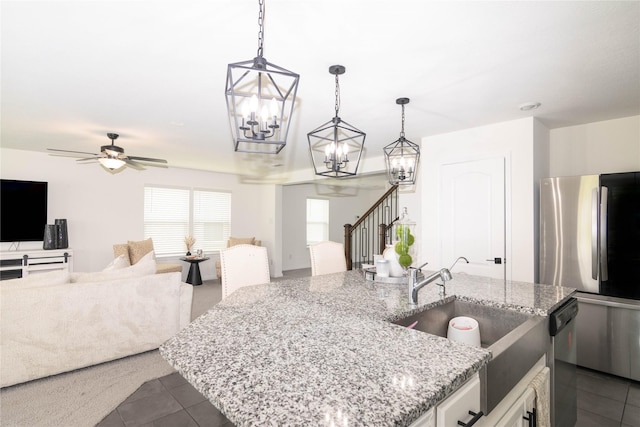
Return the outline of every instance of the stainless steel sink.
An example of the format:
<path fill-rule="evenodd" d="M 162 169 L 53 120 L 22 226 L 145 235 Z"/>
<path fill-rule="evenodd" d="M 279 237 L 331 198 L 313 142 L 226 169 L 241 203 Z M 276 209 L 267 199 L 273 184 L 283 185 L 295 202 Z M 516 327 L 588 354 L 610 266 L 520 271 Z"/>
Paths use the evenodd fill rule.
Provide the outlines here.
<path fill-rule="evenodd" d="M 451 318 L 459 316 L 467 316 L 478 320 L 482 346 L 492 352 L 492 360 L 480 371 L 481 387 L 481 409 L 486 415 L 495 407 L 541 357 L 550 349 L 551 339 L 548 333 L 547 319 L 543 317 L 454 299 L 449 302 L 399 320 L 393 323 L 404 326 L 417 322 L 413 329 L 443 337 L 447 335 L 448 323 Z"/>

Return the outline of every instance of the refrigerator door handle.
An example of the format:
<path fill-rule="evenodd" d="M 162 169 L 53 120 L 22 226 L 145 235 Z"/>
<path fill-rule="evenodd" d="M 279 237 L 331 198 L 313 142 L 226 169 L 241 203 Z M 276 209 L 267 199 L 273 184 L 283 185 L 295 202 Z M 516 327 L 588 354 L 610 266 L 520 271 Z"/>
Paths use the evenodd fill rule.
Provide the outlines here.
<path fill-rule="evenodd" d="M 600 248 L 600 260 L 601 282 L 608 280 L 608 267 L 607 244 L 607 216 L 608 188 L 602 185 L 601 189 L 600 212 L 600 240 L 599 244 Z"/>
<path fill-rule="evenodd" d="M 592 219 L 591 241 L 592 273 L 592 279 L 597 280 L 598 278 L 598 212 L 599 208 L 598 199 L 598 189 L 594 188 L 592 191 L 592 213 L 591 211 Z"/>

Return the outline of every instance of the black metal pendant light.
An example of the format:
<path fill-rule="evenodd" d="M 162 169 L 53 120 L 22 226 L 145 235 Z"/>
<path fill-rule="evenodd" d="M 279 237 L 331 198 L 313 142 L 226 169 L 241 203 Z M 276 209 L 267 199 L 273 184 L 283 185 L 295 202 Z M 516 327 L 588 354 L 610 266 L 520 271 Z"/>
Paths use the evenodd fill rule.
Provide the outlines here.
<path fill-rule="evenodd" d="M 364 132 L 348 124 L 339 117 L 340 98 L 339 75 L 345 74 L 345 67 L 341 65 L 334 65 L 329 68 L 329 72 L 335 76 L 335 117 L 307 134 L 312 161 L 316 175 L 338 178 L 356 175 L 363 149 L 366 136 Z"/>
<path fill-rule="evenodd" d="M 299 79 L 299 75 L 269 62 L 263 57 L 264 23 L 265 8 L 264 0 L 259 0 L 259 27 L 257 56 L 253 59 L 228 65 L 225 94 L 230 125 L 233 137 L 234 151 L 254 153 L 277 154 L 284 148 L 292 118 Z"/>
<path fill-rule="evenodd" d="M 385 160 L 388 178 L 389 183 L 393 185 L 411 185 L 415 184 L 420 154 L 420 150 L 418 145 L 406 139 L 404 130 L 405 116 L 405 105 L 409 103 L 409 98 L 398 98 L 395 103 L 402 106 L 402 127 L 399 139 L 384 147 Z"/>

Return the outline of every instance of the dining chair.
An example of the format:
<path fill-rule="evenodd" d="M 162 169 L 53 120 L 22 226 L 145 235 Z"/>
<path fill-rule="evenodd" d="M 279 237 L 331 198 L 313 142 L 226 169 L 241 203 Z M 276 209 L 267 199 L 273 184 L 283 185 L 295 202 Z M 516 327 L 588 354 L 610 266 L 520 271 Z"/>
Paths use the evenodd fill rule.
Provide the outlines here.
<path fill-rule="evenodd" d="M 222 279 L 222 300 L 241 287 L 266 283 L 270 283 L 270 275 L 267 248 L 265 247 L 248 244 L 241 244 L 224 249 L 220 251 L 221 271 Z"/>
<path fill-rule="evenodd" d="M 309 245 L 311 264 L 312 276 L 327 274 L 346 271 L 347 269 L 344 248 L 344 244 L 331 241 L 323 241 Z"/>

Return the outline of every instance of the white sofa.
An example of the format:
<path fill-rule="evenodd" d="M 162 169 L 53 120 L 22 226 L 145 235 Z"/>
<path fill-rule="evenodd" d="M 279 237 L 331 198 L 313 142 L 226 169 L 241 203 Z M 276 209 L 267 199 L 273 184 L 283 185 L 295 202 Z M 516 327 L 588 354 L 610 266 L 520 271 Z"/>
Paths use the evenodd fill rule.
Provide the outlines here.
<path fill-rule="evenodd" d="M 160 274 L 122 269 L 95 273 L 69 273 L 65 271 L 30 275 L 25 278 L 0 282 L 1 299 L 0 326 L 0 388 L 117 359 L 157 348 L 190 322 L 193 287 L 181 282 L 181 272 Z"/>

